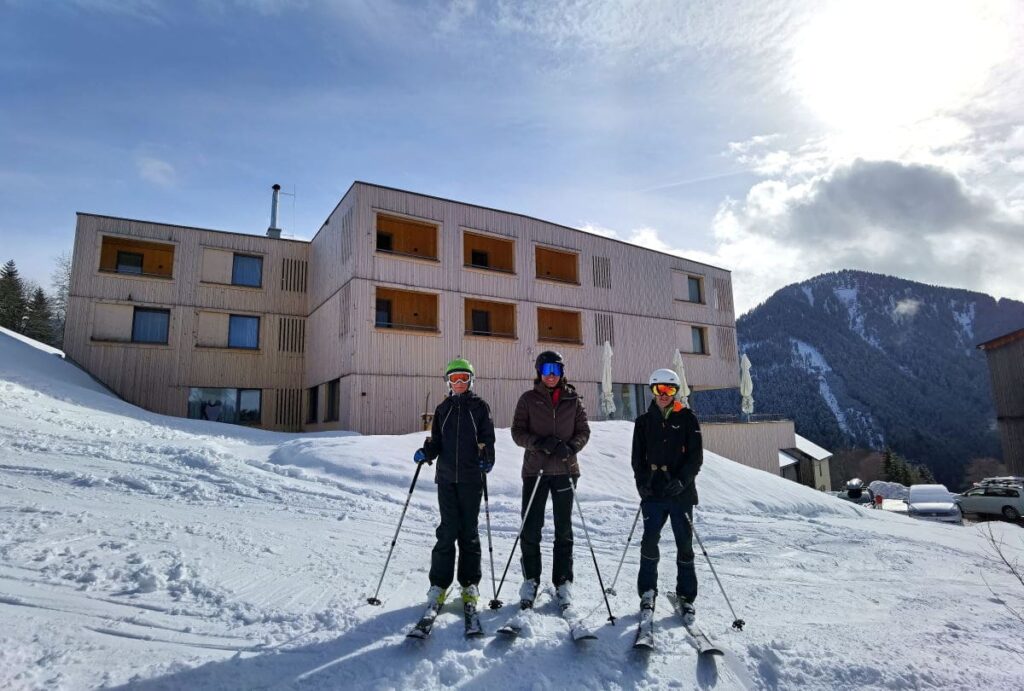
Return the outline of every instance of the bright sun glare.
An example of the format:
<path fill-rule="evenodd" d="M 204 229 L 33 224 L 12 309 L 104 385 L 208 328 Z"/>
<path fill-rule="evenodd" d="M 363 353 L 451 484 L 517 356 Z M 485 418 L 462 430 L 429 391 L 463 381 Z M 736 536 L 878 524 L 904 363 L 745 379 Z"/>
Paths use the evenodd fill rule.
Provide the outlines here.
<path fill-rule="evenodd" d="M 825 124 L 838 130 L 870 130 L 906 126 L 959 107 L 983 88 L 993 66 L 1005 57 L 1009 48 L 1009 23 L 1013 13 L 1007 2 L 975 0 L 839 0 L 823 4 L 821 10 L 797 35 L 794 59 L 794 82 L 801 99 Z"/>

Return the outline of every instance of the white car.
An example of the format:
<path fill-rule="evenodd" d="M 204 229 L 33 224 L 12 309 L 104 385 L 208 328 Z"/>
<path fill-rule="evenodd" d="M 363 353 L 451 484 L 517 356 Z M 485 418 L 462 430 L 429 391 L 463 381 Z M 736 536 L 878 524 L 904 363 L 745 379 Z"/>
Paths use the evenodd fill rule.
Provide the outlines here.
<path fill-rule="evenodd" d="M 945 486 L 940 484 L 930 484 L 928 485 L 912 485 L 909 490 L 908 500 L 906 499 L 908 516 L 925 520 L 959 524 L 962 524 L 962 516 L 961 509 Z"/>
<path fill-rule="evenodd" d="M 957 496 L 957 501 L 964 513 L 995 515 L 1000 515 L 1008 521 L 1018 521 L 1024 512 L 1024 487 L 1010 484 L 1004 485 L 989 484 L 977 486 Z"/>

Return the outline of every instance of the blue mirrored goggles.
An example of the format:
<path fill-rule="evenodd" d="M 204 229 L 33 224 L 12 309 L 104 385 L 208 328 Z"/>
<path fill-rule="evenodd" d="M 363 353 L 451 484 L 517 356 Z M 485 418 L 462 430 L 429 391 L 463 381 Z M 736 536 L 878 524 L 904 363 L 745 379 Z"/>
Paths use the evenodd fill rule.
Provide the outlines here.
<path fill-rule="evenodd" d="M 545 377 L 554 375 L 560 377 L 563 375 L 563 366 L 558 363 L 546 363 L 540 366 L 539 373 L 541 377 Z"/>

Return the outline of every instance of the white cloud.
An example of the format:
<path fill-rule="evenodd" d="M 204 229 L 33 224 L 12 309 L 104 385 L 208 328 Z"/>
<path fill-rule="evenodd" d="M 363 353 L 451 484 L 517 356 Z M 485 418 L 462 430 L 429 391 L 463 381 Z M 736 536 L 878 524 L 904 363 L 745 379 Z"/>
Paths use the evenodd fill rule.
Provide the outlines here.
<path fill-rule="evenodd" d="M 169 187 L 175 184 L 177 176 L 175 168 L 168 162 L 153 157 L 143 156 L 139 156 L 136 162 L 139 176 L 143 179 L 162 187 Z"/>
<path fill-rule="evenodd" d="M 893 316 L 896 321 L 901 321 L 905 319 L 910 319 L 914 317 L 920 309 L 922 302 L 916 299 L 910 298 L 906 298 L 898 302 L 893 309 Z"/>

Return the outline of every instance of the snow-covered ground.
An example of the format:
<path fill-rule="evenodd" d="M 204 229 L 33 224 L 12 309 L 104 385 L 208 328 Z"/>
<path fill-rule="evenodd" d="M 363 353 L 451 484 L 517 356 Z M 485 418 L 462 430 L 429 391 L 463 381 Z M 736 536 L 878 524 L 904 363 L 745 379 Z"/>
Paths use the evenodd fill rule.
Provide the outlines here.
<path fill-rule="evenodd" d="M 421 610 L 436 518 L 431 469 L 416 490 L 383 590 L 381 608 L 365 603 L 374 590 L 414 469 L 409 458 L 424 436 L 288 435 L 154 415 L 124 403 L 53 353 L 0 333 L 0 688 L 445 688 L 717 688 L 721 689 L 946 688 L 1024 688 L 1022 628 L 985 584 L 1020 610 L 1024 591 L 990 556 L 981 529 L 932 524 L 867 510 L 708 453 L 699 482 L 698 528 L 745 629 L 739 633 L 703 558 L 698 553 L 699 620 L 728 652 L 724 659 L 701 659 L 660 601 L 654 653 L 644 657 L 631 651 L 636 615 L 637 542 L 630 550 L 611 605 L 619 623 L 610 627 L 581 529 L 577 528 L 577 600 L 600 639 L 580 646 L 571 642 L 548 593 L 540 597 L 538 623 L 519 640 L 463 639 L 460 614 L 454 606 L 442 613 L 431 639 L 419 644 L 404 635 Z M 580 498 L 605 580 L 613 574 L 637 506 L 629 466 L 630 424 L 598 422 L 583 456 Z M 499 574 L 518 526 L 520 452 L 500 429 L 497 466 L 490 477 L 491 515 Z M 1019 528 L 989 523 L 1014 559 L 1024 555 Z M 671 587 L 674 554 L 666 528 L 661 585 Z M 489 634 L 514 614 L 509 606 L 482 615 Z M 520 577 L 514 563 L 501 598 L 511 605 Z M 484 600 L 492 596 L 485 553 Z"/>

